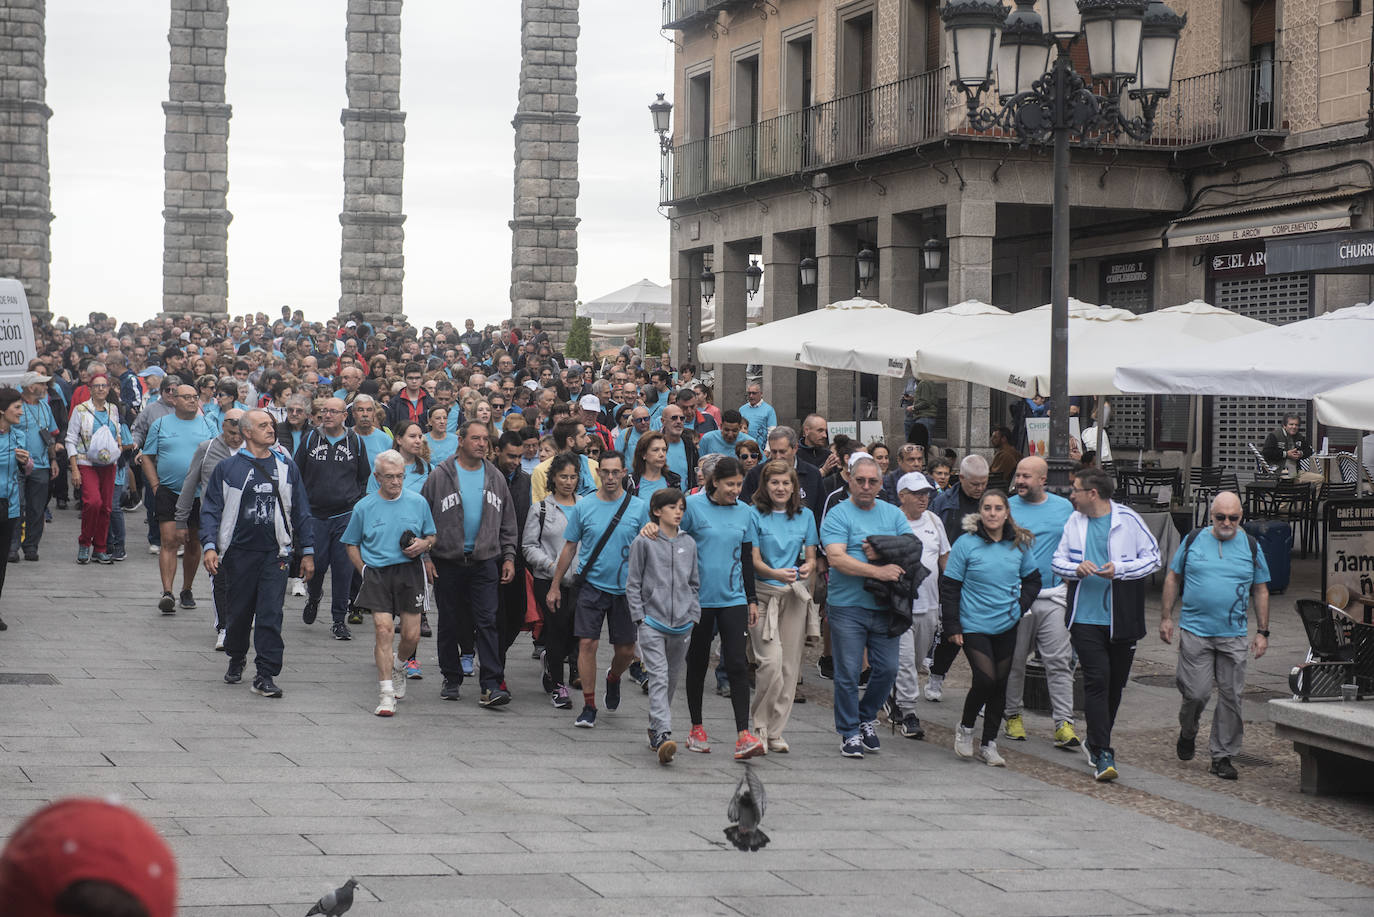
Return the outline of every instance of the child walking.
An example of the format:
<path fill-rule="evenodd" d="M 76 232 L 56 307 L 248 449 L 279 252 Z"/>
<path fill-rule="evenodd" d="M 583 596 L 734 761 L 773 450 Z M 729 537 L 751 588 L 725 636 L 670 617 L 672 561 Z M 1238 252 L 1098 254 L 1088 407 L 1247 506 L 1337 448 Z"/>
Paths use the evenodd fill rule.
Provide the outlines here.
<path fill-rule="evenodd" d="M 653 493 L 650 504 L 650 518 L 659 527 L 656 539 L 639 535 L 630 548 L 626 596 L 631 616 L 638 629 L 638 650 L 649 678 L 649 745 L 663 765 L 671 761 L 678 747 L 671 737 L 671 702 L 682 673 L 693 629 L 701 615 L 696 545 L 692 537 L 678 530 L 685 511 L 685 498 L 678 488 L 664 488 Z"/>

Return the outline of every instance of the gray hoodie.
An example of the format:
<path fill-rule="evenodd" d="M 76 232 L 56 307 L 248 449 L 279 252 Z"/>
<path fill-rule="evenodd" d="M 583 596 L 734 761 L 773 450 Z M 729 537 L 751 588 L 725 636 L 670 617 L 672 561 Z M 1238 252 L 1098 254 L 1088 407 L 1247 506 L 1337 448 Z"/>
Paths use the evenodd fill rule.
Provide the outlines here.
<path fill-rule="evenodd" d="M 539 580 L 552 581 L 558 559 L 566 541 L 563 536 L 567 523 L 566 509 L 557 503 L 554 497 L 550 496 L 530 507 L 523 533 L 522 544 L 524 556 L 534 577 Z M 563 585 L 570 586 L 580 565 L 580 558 L 576 554 L 565 575 Z"/>
<path fill-rule="evenodd" d="M 500 471 L 489 460 L 483 463 L 485 473 L 483 506 L 472 508 L 482 514 L 472 555 L 474 561 L 514 559 L 519 543 L 520 531 L 509 489 Z M 464 557 L 464 511 L 456 470 L 457 454 L 434 466 L 420 493 L 430 504 L 437 531 L 437 541 L 431 553 L 435 558 L 448 561 L 462 561 Z"/>
<path fill-rule="evenodd" d="M 647 614 L 668 627 L 677 628 L 700 621 L 701 609 L 699 598 L 700 582 L 697 561 L 696 543 L 691 536 L 681 533 L 670 539 L 660 533 L 657 538 L 637 537 L 630 548 L 626 595 L 632 620 L 637 624 L 642 622 Z"/>

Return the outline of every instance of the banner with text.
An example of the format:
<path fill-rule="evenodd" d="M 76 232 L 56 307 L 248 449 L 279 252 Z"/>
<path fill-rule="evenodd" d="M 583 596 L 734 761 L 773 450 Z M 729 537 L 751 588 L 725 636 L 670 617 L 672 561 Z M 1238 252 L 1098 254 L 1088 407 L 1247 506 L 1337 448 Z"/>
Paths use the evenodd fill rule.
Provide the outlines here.
<path fill-rule="evenodd" d="M 21 377 L 27 370 L 30 362 L 35 356 L 35 346 L 31 316 L 25 292 L 21 283 L 15 279 L 0 278 L 0 385 L 17 386 Z"/>

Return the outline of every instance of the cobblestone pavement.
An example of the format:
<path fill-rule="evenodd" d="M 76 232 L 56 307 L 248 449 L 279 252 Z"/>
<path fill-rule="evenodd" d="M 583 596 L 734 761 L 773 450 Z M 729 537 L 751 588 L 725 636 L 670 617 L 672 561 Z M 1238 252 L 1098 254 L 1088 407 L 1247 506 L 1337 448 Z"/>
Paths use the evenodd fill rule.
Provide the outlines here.
<path fill-rule="evenodd" d="M 774 842 L 756 855 L 737 852 L 722 837 L 725 804 L 742 768 L 728 756 L 729 703 L 709 693 L 705 720 L 718 744 L 711 755 L 683 754 L 663 768 L 645 746 L 646 703 L 636 691 L 592 730 L 574 729 L 568 712 L 553 710 L 540 692 L 526 637 L 512 651 L 510 708 L 481 711 L 467 685 L 460 703 L 440 701 L 432 641 L 421 644 L 426 673 L 389 721 L 370 715 L 376 698 L 369 629 L 347 644 L 299 620 L 300 599 L 288 600 L 283 700 L 267 700 L 221 682 L 225 657 L 214 652 L 206 583 L 196 581 L 201 608 L 165 618 L 156 611 L 156 570 L 130 513 L 131 557 L 120 565 L 78 567 L 74 562 L 75 513 L 62 512 L 46 534 L 40 562 L 12 566 L 2 608 L 10 629 L 0 637 L 0 673 L 51 674 L 58 684 L 0 686 L 0 832 L 46 800 L 76 793 L 116 795 L 157 824 L 179 857 L 182 914 L 300 915 L 316 897 L 352 874 L 360 880 L 355 915 L 579 915 L 653 913 L 682 915 L 896 913 L 981 915 L 1374 913 L 1374 858 L 1368 806 L 1299 797 L 1282 749 L 1266 746 L 1253 723 L 1246 749 L 1275 763 L 1248 767 L 1234 786 L 1206 777 L 1205 764 L 1170 762 L 1176 694 L 1152 684 L 1132 684 L 1124 704 L 1119 784 L 1099 787 L 1088 778 L 1082 756 L 1053 749 L 1044 717 L 1028 717 L 1032 738 L 1008 748 L 1009 768 L 995 769 L 955 758 L 948 742 L 964 666 L 956 667 L 944 704 L 923 706 L 931 737 L 919 743 L 883 732 L 883 753 L 857 761 L 840 758 L 826 700 L 829 684 L 806 675 L 811 702 L 796 709 L 788 737 L 794 751 L 757 762 L 771 797 L 765 825 Z M 1165 656 L 1141 649 L 1143 674 L 1166 673 Z M 677 735 L 686 738 L 685 704 L 679 697 Z"/>

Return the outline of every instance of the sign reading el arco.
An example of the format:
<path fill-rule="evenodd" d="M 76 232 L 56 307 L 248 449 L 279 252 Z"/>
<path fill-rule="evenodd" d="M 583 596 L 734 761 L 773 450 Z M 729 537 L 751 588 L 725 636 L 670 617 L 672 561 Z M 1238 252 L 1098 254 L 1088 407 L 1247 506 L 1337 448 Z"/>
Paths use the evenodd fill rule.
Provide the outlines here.
<path fill-rule="evenodd" d="M 1309 234 L 1304 236 L 1266 240 L 1266 273 L 1273 274 L 1314 272 L 1323 273 L 1374 273 L 1374 230 L 1359 231 L 1341 231 Z"/>

